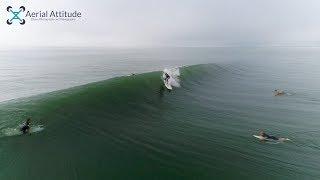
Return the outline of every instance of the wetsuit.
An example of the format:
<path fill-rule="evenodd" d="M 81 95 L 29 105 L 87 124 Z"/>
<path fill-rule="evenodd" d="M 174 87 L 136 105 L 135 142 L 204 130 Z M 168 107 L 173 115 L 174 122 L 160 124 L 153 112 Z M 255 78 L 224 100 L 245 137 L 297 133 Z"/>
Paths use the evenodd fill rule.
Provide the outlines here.
<path fill-rule="evenodd" d="M 264 134 L 263 132 L 262 137 L 268 138 L 267 139 L 278 140 L 280 139 L 274 136 L 271 136 L 265 133 Z"/>
<path fill-rule="evenodd" d="M 24 134 L 28 133 L 28 132 L 30 128 L 31 127 L 27 124 L 25 125 L 21 128 L 21 130 L 23 133 Z"/>
<path fill-rule="evenodd" d="M 166 72 L 165 74 L 166 78 L 165 76 L 165 81 L 168 82 L 168 80 L 170 77 Z"/>

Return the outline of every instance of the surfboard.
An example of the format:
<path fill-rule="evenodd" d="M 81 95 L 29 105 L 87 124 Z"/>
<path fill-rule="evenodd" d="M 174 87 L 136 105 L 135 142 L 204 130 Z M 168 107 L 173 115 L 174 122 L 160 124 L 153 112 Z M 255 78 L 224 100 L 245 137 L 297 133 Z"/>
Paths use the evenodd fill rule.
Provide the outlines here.
<path fill-rule="evenodd" d="M 165 80 L 165 76 L 166 78 L 165 73 L 167 73 L 165 69 L 162 75 L 163 82 L 166 88 L 170 90 L 172 90 L 172 86 L 166 81 Z M 172 78 L 171 76 L 170 78 Z"/>
<path fill-rule="evenodd" d="M 164 80 L 163 79 L 165 87 L 170 90 L 172 90 L 172 86 L 169 84 Z"/>
<path fill-rule="evenodd" d="M 259 139 L 260 140 L 268 140 L 266 138 L 258 135 L 253 135 L 254 137 Z"/>

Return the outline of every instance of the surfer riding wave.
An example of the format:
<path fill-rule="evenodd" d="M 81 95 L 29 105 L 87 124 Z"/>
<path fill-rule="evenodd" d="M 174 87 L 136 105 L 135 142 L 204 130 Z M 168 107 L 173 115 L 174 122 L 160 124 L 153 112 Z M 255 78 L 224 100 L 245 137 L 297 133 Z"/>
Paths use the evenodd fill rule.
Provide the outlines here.
<path fill-rule="evenodd" d="M 180 73 L 179 68 L 173 68 L 171 69 L 164 69 L 163 72 L 162 77 L 164 84 L 165 85 L 167 89 L 172 90 L 172 87 L 180 87 L 179 80 Z"/>
<path fill-rule="evenodd" d="M 165 78 L 164 79 L 166 82 L 167 84 L 170 77 L 166 72 L 165 74 Z"/>

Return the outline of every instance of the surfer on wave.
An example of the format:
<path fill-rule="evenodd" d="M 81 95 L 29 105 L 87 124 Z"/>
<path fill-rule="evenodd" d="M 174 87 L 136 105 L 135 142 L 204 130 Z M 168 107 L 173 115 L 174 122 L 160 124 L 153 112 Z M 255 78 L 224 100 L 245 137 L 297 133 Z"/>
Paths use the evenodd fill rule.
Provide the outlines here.
<path fill-rule="evenodd" d="M 166 72 L 165 74 L 165 78 L 164 79 L 166 82 L 167 84 L 170 77 Z"/>
<path fill-rule="evenodd" d="M 25 134 L 29 133 L 30 129 L 30 124 L 31 118 L 28 118 L 23 126 L 22 126 L 20 130 L 21 130 L 23 134 Z"/>
<path fill-rule="evenodd" d="M 163 81 L 164 85 L 169 91 L 173 89 L 173 87 L 180 87 L 179 80 L 180 73 L 179 68 L 173 68 L 171 69 L 164 69 L 162 74 L 161 78 Z"/>

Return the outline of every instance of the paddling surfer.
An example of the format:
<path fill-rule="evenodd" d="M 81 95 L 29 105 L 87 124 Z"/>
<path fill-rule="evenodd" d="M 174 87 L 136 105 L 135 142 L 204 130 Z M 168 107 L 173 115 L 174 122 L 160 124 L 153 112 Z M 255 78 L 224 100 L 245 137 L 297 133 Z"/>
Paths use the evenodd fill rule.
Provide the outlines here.
<path fill-rule="evenodd" d="M 21 128 L 20 130 L 21 130 L 23 134 L 25 134 L 29 133 L 30 129 L 30 126 L 31 120 L 32 119 L 28 118 L 25 123 Z"/>
<path fill-rule="evenodd" d="M 274 91 L 275 96 L 280 96 L 285 94 L 286 93 L 282 90 L 277 89 L 275 90 Z"/>
<path fill-rule="evenodd" d="M 262 137 L 264 137 L 266 139 L 279 140 L 279 138 L 274 136 L 271 136 L 267 134 L 263 131 L 260 131 L 259 135 Z"/>

